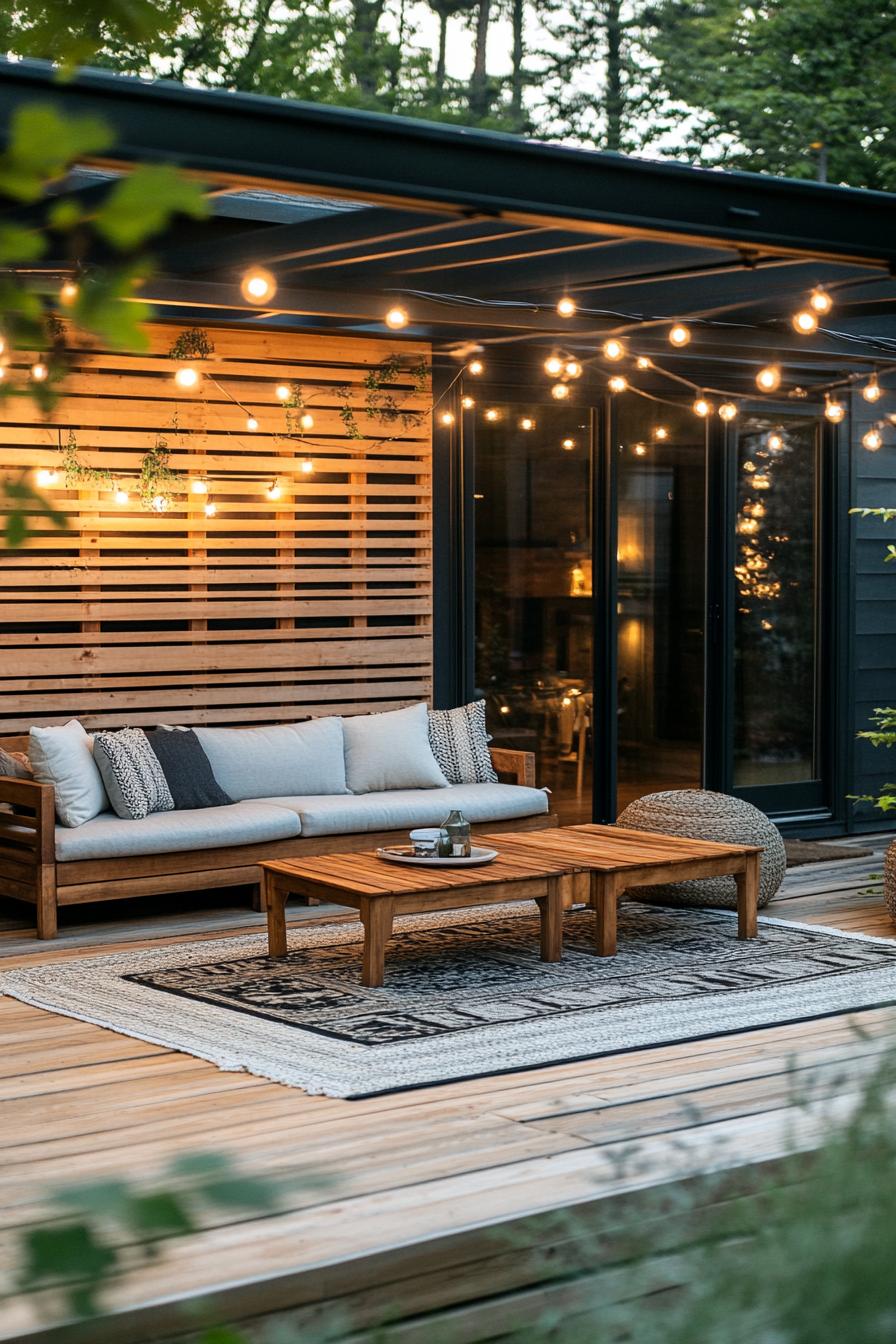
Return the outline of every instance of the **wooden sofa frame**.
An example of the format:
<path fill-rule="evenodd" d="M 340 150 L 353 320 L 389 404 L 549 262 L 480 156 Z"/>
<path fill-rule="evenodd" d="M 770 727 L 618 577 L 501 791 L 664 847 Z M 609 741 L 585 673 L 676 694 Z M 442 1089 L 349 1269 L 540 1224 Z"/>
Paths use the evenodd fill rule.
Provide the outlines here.
<path fill-rule="evenodd" d="M 37 938 L 50 939 L 56 936 L 58 907 L 144 895 L 247 885 L 259 887 L 261 860 L 363 850 L 407 840 L 404 830 L 314 837 L 299 836 L 264 843 L 128 857 L 55 862 L 55 803 L 53 786 L 0 775 L 0 804 L 7 804 L 13 811 L 0 810 L 0 894 L 35 905 Z M 533 753 L 493 747 L 490 752 L 496 770 L 504 782 L 535 786 L 535 758 Z M 489 832 L 543 829 L 557 824 L 551 813 L 487 825 Z M 0 743 L 7 751 L 27 751 L 27 737 L 0 739 Z"/>

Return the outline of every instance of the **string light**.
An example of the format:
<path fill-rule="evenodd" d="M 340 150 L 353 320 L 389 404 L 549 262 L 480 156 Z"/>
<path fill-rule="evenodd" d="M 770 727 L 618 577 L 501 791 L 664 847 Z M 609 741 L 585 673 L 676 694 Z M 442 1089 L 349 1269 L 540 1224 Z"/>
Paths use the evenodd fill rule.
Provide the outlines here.
<path fill-rule="evenodd" d="M 811 334 L 817 331 L 818 325 L 818 319 L 815 313 L 808 309 L 802 309 L 795 314 L 792 319 L 792 325 L 795 331 L 800 334 Z"/>
<path fill-rule="evenodd" d="M 681 348 L 687 345 L 691 339 L 691 333 L 688 327 L 682 323 L 676 323 L 670 330 L 668 335 L 670 343 L 677 348 Z"/>
<path fill-rule="evenodd" d="M 468 410 L 475 408 L 475 401 L 473 397 L 469 395 L 462 396 L 461 403 L 463 409 Z"/>
<path fill-rule="evenodd" d="M 570 391 L 569 387 L 564 383 L 556 383 L 551 388 L 551 395 L 557 400 L 563 400 L 569 397 Z"/>
<path fill-rule="evenodd" d="M 775 365 L 769 365 L 760 369 L 756 376 L 756 381 L 757 385 L 761 391 L 768 392 L 777 390 L 780 385 L 781 379 L 781 371 L 779 366 Z"/>
<path fill-rule="evenodd" d="M 49 487 L 55 485 L 58 480 L 58 472 L 54 469 L 43 468 L 38 470 L 35 474 L 35 480 L 37 485 L 43 487 Z"/>
<path fill-rule="evenodd" d="M 59 301 L 62 305 L 67 307 L 72 305 L 78 297 L 79 291 L 79 287 L 73 280 L 69 278 L 62 283 L 59 293 Z"/>
<path fill-rule="evenodd" d="M 256 418 L 251 416 L 247 418 L 246 427 L 248 431 L 257 431 L 259 427 L 259 423 Z"/>
<path fill-rule="evenodd" d="M 49 370 L 47 364 L 40 360 L 32 365 L 30 370 L 31 378 L 36 382 L 41 382 L 46 381 L 49 375 Z"/>
<path fill-rule="evenodd" d="M 490 422 L 497 422 L 501 419 L 500 411 L 494 408 L 490 408 L 485 411 L 485 419 Z"/>
<path fill-rule="evenodd" d="M 184 365 L 176 370 L 174 376 L 174 381 L 176 386 L 184 390 L 189 390 L 198 386 L 201 376 L 198 370 L 191 365 Z"/>
<path fill-rule="evenodd" d="M 652 362 L 647 356 L 639 356 L 636 361 L 636 367 L 640 370 L 647 370 L 652 368 Z"/>
<path fill-rule="evenodd" d="M 611 361 L 617 361 L 623 358 L 626 353 L 626 349 L 625 345 L 622 341 L 612 337 L 603 344 L 603 353 L 606 358 Z"/>
<path fill-rule="evenodd" d="M 288 401 L 292 395 L 290 387 L 286 384 L 280 383 L 275 388 L 275 396 L 279 401 L 284 402 Z"/>
<path fill-rule="evenodd" d="M 633 445 L 633 450 L 634 454 L 640 457 L 647 455 L 648 450 L 647 445 L 643 442 L 638 442 Z"/>
<path fill-rule="evenodd" d="M 816 313 L 823 315 L 827 315 L 832 310 L 833 304 L 832 298 L 822 286 L 817 286 L 812 292 L 809 298 L 809 303 Z"/>
<path fill-rule="evenodd" d="M 115 503 L 119 505 L 124 505 L 128 504 L 130 497 L 129 491 L 120 486 L 115 489 L 114 496 Z"/>
<path fill-rule="evenodd" d="M 831 399 L 830 394 L 825 394 L 825 401 L 824 414 L 828 421 L 834 424 L 838 424 L 845 418 L 845 407 L 841 402 Z"/>
<path fill-rule="evenodd" d="M 776 432 L 769 435 L 767 442 L 767 447 L 773 452 L 779 452 L 784 446 L 782 436 Z"/>
<path fill-rule="evenodd" d="M 566 318 L 572 317 L 576 312 L 577 308 L 575 301 L 567 295 L 563 295 L 559 300 L 556 306 L 556 310 L 559 315 Z"/>
<path fill-rule="evenodd" d="M 169 501 L 166 495 L 159 494 L 153 497 L 150 507 L 154 512 L 159 513 L 166 512 L 169 506 Z"/>
<path fill-rule="evenodd" d="M 439 418 L 442 425 L 446 427 L 453 425 L 455 421 L 455 417 L 453 413 L 449 411 L 443 411 Z"/>
<path fill-rule="evenodd" d="M 713 410 L 712 403 L 705 398 L 701 396 L 694 401 L 692 408 L 695 414 L 702 418 L 710 416 Z"/>
<path fill-rule="evenodd" d="M 763 473 L 756 473 L 752 479 L 752 484 L 753 488 L 760 491 L 770 490 L 771 484 L 770 478 Z"/>
<path fill-rule="evenodd" d="M 621 375 L 613 375 L 608 381 L 609 390 L 615 393 L 622 393 L 627 389 L 628 385 L 627 380 Z"/>
<path fill-rule="evenodd" d="M 196 478 L 191 481 L 190 486 L 191 493 L 197 495 L 206 495 L 208 492 L 208 484 L 206 480 L 201 478 Z"/>
<path fill-rule="evenodd" d="M 312 414 L 305 412 L 300 417 L 300 428 L 304 431 L 310 431 L 314 426 L 314 419 Z"/>
<path fill-rule="evenodd" d="M 873 373 L 870 377 L 868 382 L 862 389 L 862 396 L 868 402 L 873 403 L 879 400 L 883 392 L 879 384 L 877 374 Z"/>
<path fill-rule="evenodd" d="M 862 443 L 865 448 L 870 451 L 877 451 L 882 446 L 883 440 L 880 430 L 875 426 L 868 430 L 862 437 Z"/>
<path fill-rule="evenodd" d="M 521 418 L 519 424 L 520 429 L 526 431 L 532 431 L 535 427 L 535 420 L 527 416 Z"/>
<path fill-rule="evenodd" d="M 575 441 L 572 437 L 567 437 L 562 440 L 562 448 L 567 451 L 572 451 L 575 447 Z"/>
<path fill-rule="evenodd" d="M 723 402 L 719 407 L 718 412 L 719 416 L 723 421 L 730 422 L 736 418 L 738 411 L 737 405 L 732 402 Z"/>
<path fill-rule="evenodd" d="M 743 464 L 743 468 L 744 472 L 749 473 L 755 473 L 756 469 L 755 463 L 748 460 Z"/>
<path fill-rule="evenodd" d="M 211 518 L 215 517 L 217 513 L 217 506 L 214 501 L 206 501 L 204 508 L 205 517 Z"/>
<path fill-rule="evenodd" d="M 312 459 L 306 457 L 302 462 L 300 468 L 303 475 L 310 475 L 314 473 L 314 465 Z"/>
<path fill-rule="evenodd" d="M 467 366 L 467 371 L 474 376 L 480 376 L 484 371 L 484 363 L 479 359 L 473 359 Z"/>
<path fill-rule="evenodd" d="M 557 355 L 551 355 L 544 362 L 544 370 L 549 376 L 556 377 L 562 372 L 563 366 L 563 362 Z"/>
<path fill-rule="evenodd" d="M 275 480 L 270 483 L 265 492 L 267 498 L 272 501 L 278 500 L 282 497 L 283 491 L 279 481 Z"/>
<path fill-rule="evenodd" d="M 654 438 L 658 441 L 666 441 L 669 437 L 669 430 L 664 426 L 658 426 L 654 428 L 653 433 Z"/>
<path fill-rule="evenodd" d="M 575 359 L 571 359 L 566 362 L 564 368 L 565 374 L 570 378 L 579 378 L 583 371 L 581 363 Z"/>
<path fill-rule="evenodd" d="M 253 267 L 242 276 L 240 287 L 243 298 L 248 302 L 257 304 L 265 303 L 273 297 L 277 290 L 276 280 L 269 270 L 259 267 Z"/>
<path fill-rule="evenodd" d="M 404 328 L 409 323 L 409 316 L 406 310 L 399 305 L 395 305 L 387 311 L 384 319 L 386 326 L 393 330 L 398 330 Z"/>

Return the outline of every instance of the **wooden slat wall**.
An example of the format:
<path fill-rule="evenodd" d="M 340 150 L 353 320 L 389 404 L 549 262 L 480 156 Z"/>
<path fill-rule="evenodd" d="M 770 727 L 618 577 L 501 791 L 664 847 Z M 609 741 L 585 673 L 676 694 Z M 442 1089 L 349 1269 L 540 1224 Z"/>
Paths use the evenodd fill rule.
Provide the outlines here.
<path fill-rule="evenodd" d="M 365 415 L 364 376 L 394 351 L 428 361 L 429 347 L 370 339 L 214 329 L 215 350 L 200 388 L 187 394 L 174 387 L 168 351 L 182 328 L 159 324 L 151 326 L 151 352 L 143 356 L 114 355 L 92 349 L 79 352 L 57 407 L 44 417 L 29 398 L 11 397 L 0 411 L 0 470 L 55 465 L 59 430 L 74 429 L 82 459 L 90 465 L 131 472 L 161 431 L 169 442 L 172 467 L 195 474 L 261 472 L 281 479 L 284 497 L 271 503 L 260 480 L 232 479 L 210 487 L 219 513 L 207 520 L 200 499 L 179 492 L 175 506 L 163 516 L 145 512 L 135 499 L 121 507 L 106 488 L 54 489 L 53 495 L 71 518 L 72 530 L 61 535 L 45 523 L 21 551 L 0 554 L 0 733 L 12 733 L 77 716 L 89 727 L 155 724 L 159 722 L 246 724 L 393 708 L 429 696 L 431 685 L 431 463 L 430 392 L 414 393 L 410 377 L 391 390 L 400 406 L 423 413 L 419 427 L 385 426 Z M 273 394 L 281 380 L 303 384 L 315 422 L 307 448 L 285 439 L 285 412 Z M 364 440 L 351 439 L 340 417 L 340 386 L 349 386 Z M 260 421 L 257 433 L 246 430 L 247 411 Z M 306 455 L 315 463 L 312 477 L 299 470 Z"/>

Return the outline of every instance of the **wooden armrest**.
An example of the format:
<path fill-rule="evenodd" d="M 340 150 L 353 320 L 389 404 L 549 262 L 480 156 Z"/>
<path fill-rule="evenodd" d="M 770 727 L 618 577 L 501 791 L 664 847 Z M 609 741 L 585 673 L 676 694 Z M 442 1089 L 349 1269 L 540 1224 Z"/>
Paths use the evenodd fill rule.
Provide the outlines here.
<path fill-rule="evenodd" d="M 535 788 L 536 776 L 536 761 L 535 754 L 529 751 L 492 747 L 490 753 L 494 767 L 499 775 L 510 776 L 513 783 Z"/>
<path fill-rule="evenodd" d="M 53 786 L 13 777 L 0 776 L 0 804 L 10 807 L 11 811 L 0 811 L 0 893 L 35 905 L 38 938 L 52 938 L 56 935 L 57 906 L 55 855 L 55 800 Z"/>

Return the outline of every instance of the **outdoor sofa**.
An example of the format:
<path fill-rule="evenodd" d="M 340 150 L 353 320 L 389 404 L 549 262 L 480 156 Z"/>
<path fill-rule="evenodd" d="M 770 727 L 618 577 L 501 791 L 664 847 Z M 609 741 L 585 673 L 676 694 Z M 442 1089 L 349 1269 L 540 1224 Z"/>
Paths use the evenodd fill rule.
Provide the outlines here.
<path fill-rule="evenodd" d="M 216 779 L 231 800 L 222 805 L 151 812 L 136 820 L 115 813 L 101 787 L 94 815 L 60 824 L 71 809 L 68 781 L 46 782 L 47 769 L 31 778 L 0 774 L 0 894 L 34 904 L 38 938 L 55 937 L 58 906 L 145 895 L 259 883 L 261 860 L 367 849 L 405 840 L 410 827 L 441 825 L 451 810 L 459 809 L 469 821 L 493 831 L 535 829 L 555 824 L 545 791 L 536 788 L 532 753 L 486 746 L 477 763 L 447 758 L 455 774 L 478 775 L 473 782 L 450 783 L 431 755 L 419 770 L 397 725 L 413 719 L 417 753 L 425 705 L 395 712 L 250 729 L 198 727 L 188 734 L 201 742 Z M 29 755 L 33 767 L 37 743 L 48 729 L 32 729 L 30 736 L 0 739 L 0 749 Z M 74 721 L 57 731 L 80 732 L 95 758 L 100 754 L 95 742 L 116 734 L 89 735 Z M 321 778 L 321 760 L 328 751 L 333 769 Z M 304 758 L 285 733 L 307 743 Z M 349 750 L 349 737 L 361 741 L 361 753 Z M 300 792 L 295 783 L 311 776 L 311 787 Z M 414 779 L 419 787 L 395 787 Z M 330 744 L 323 753 L 319 745 L 325 736 Z M 339 760 L 333 746 L 339 732 Z"/>

